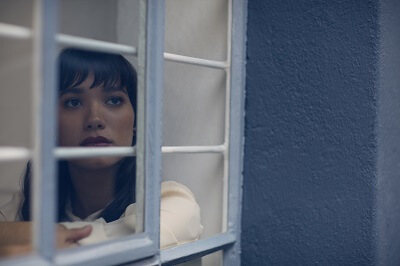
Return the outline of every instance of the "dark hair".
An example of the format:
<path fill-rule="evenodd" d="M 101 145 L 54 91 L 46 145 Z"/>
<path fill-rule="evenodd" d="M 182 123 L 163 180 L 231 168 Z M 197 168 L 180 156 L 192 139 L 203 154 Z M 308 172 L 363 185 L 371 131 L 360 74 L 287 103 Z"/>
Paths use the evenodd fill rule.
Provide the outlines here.
<path fill-rule="evenodd" d="M 63 50 L 59 56 L 58 60 L 59 68 L 59 88 L 60 92 L 64 90 L 80 84 L 92 73 L 95 77 L 91 88 L 101 85 L 104 86 L 112 86 L 119 81 L 121 87 L 126 87 L 130 101 L 134 111 L 136 111 L 136 102 L 137 76 L 134 68 L 122 55 L 81 50 L 79 49 L 69 48 Z M 99 218 L 104 218 L 106 222 L 110 222 L 119 219 L 127 207 L 135 201 L 135 193 L 136 180 L 135 176 L 136 168 L 135 160 L 132 156 L 122 159 L 116 176 L 114 198 L 112 202 L 99 214 Z M 60 161 L 58 164 L 58 222 L 67 220 L 65 209 L 72 192 L 72 183 L 68 167 L 67 161 Z M 23 190 L 24 200 L 21 209 L 21 215 L 23 220 L 30 221 L 31 162 L 28 162 L 23 183 Z M 136 144 L 135 133 L 132 141 L 132 145 Z"/>

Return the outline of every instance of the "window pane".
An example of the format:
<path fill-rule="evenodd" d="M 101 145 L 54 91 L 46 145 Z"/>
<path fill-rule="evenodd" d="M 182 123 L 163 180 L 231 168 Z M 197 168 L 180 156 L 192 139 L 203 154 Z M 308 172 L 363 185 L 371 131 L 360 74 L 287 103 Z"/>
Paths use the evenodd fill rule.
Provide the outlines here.
<path fill-rule="evenodd" d="M 26 216 L 21 216 L 21 205 L 24 201 L 24 195 L 27 195 L 27 191 L 23 192 L 23 182 L 26 169 L 26 161 L 19 161 L 17 162 L 0 162 L 0 225 L 1 236 L 2 242 L 0 246 L 0 259 L 12 256 L 25 255 L 32 251 L 31 244 L 32 243 L 30 234 L 32 225 L 31 223 L 20 223 Z"/>
<path fill-rule="evenodd" d="M 32 54 L 32 41 L 28 39 L 9 38 L 5 36 L 0 36 L 0 78 L 2 85 L 0 91 L 0 122 L 1 126 L 0 133 L 0 149 L 7 147 L 8 151 L 2 150 L 1 158 L 9 158 L 14 153 L 26 153 L 32 146 L 31 138 L 32 130 Z M 28 158 L 0 162 L 0 220 L 2 245 L 0 245 L 0 257 L 6 257 L 11 252 L 13 256 L 30 253 L 30 225 L 15 223 L 21 220 L 21 204 L 24 198 L 22 193 L 23 179 Z M 0 1 L 0 23 L 31 28 L 32 24 L 32 1 Z M 19 232 L 25 232 L 22 236 Z"/>
<path fill-rule="evenodd" d="M 223 251 L 218 251 L 213 253 L 212 253 L 201 258 L 202 264 L 200 265 L 205 266 L 214 266 L 223 265 Z"/>
<path fill-rule="evenodd" d="M 166 62 L 165 67 L 164 100 L 164 117 L 163 146 L 170 146 L 193 145 L 218 145 L 223 144 L 224 140 L 225 116 L 226 76 L 225 71 L 221 70 L 183 64 L 177 63 Z"/>
<path fill-rule="evenodd" d="M 222 61 L 226 60 L 227 48 L 227 31 L 228 13 L 229 9 L 227 0 L 205 0 L 201 1 L 193 0 L 187 0 L 183 1 L 177 0 L 166 0 L 166 13 L 165 52 L 195 57 Z"/>
<path fill-rule="evenodd" d="M 137 46 L 138 42 L 136 33 L 139 31 L 139 14 L 138 1 L 131 1 L 121 0 L 117 1 L 101 0 L 62 0 L 60 7 L 61 11 L 60 16 L 60 33 L 110 42 L 117 42 Z M 121 32 L 129 34 L 122 37 Z"/>
<path fill-rule="evenodd" d="M 115 1 L 103 0 L 60 0 L 60 33 L 80 37 L 113 43 L 122 44 L 138 48 L 139 24 L 139 15 L 140 13 L 138 0 L 119 0 Z M 126 55 L 129 61 L 137 68 L 137 58 L 131 55 Z"/>
<path fill-rule="evenodd" d="M 197 259 L 176 265 L 183 266 L 214 266 L 223 265 L 223 251 L 218 251 L 213 253 L 212 253 Z"/>
<path fill-rule="evenodd" d="M 75 155 L 79 156 L 92 151 L 83 149 L 87 148 L 99 151 L 90 157 L 75 159 L 71 157 L 59 162 L 59 221 L 69 223 L 63 224 L 68 228 L 82 228 L 86 225 L 92 226 L 92 233 L 80 241 L 81 244 L 89 244 L 125 236 L 136 232 L 136 207 L 137 203 L 135 195 L 136 187 L 136 157 L 119 157 L 117 153 L 106 155 L 112 148 L 117 152 L 121 152 L 121 148 L 127 150 L 131 155 L 136 144 L 137 92 L 137 77 L 135 69 L 122 55 L 84 50 L 75 48 L 66 48 L 59 55 L 60 70 L 59 74 L 58 123 L 58 146 L 65 149 L 74 148 L 82 149 Z"/>
<path fill-rule="evenodd" d="M 91 227 L 91 233 L 82 228 L 82 232 L 86 236 L 75 240 L 81 245 L 93 244 L 131 235 L 135 233 L 136 213 L 135 180 L 135 157 L 95 157 L 97 158 L 72 159 L 60 160 L 58 164 L 59 169 L 58 174 L 59 187 L 58 206 L 59 211 L 57 217 L 59 222 L 68 229 L 77 228 Z M 63 245 L 65 243 L 59 243 L 59 247 Z"/>
<path fill-rule="evenodd" d="M 27 147 L 31 146 L 32 106 L 32 94 L 31 79 L 32 63 L 31 42 L 27 40 L 9 39 L 1 38 L 0 41 L 2 49 L 0 51 L 0 79 L 2 83 L 0 94 L 0 122 L 2 126 L 0 133 L 0 146 L 20 146 Z"/>
<path fill-rule="evenodd" d="M 31 28 L 33 20 L 32 18 L 32 14 L 33 0 L 14 0 L 12 1 L 1 1 L 0 4 L 1 7 L 0 12 L 0 22 Z M 6 47 L 5 45 L 1 47 Z"/>
<path fill-rule="evenodd" d="M 163 146 L 178 146 L 183 149 L 187 146 L 214 146 L 223 149 L 216 153 L 208 152 L 201 154 L 190 153 L 176 154 L 163 154 L 163 180 L 172 180 L 184 184 L 193 192 L 200 207 L 201 217 L 201 222 L 204 228 L 201 238 L 205 238 L 220 233 L 225 230 L 226 212 L 226 184 L 224 178 L 224 161 L 223 152 L 225 140 L 226 99 L 227 93 L 226 70 L 213 68 L 175 61 L 168 57 L 165 64 L 164 103 Z M 166 5 L 166 29 L 165 52 L 203 59 L 222 61 L 213 63 L 222 63 L 227 60 L 228 44 L 228 1 L 224 0 L 212 1 L 183 1 L 167 0 Z"/>
<path fill-rule="evenodd" d="M 137 92 L 137 60 L 133 53 L 127 54 L 89 51 L 97 47 L 79 49 L 60 44 L 64 50 L 61 62 L 66 62 L 60 73 L 60 88 L 62 92 L 58 103 L 59 113 L 59 147 L 133 147 L 136 143 Z M 68 179 L 72 188 L 65 187 L 61 192 L 66 194 L 70 204 L 60 212 L 69 211 L 68 221 L 75 221 L 64 225 L 70 228 L 82 227 L 86 222 L 76 222 L 86 217 L 87 222 L 91 222 L 93 233 L 81 243 L 87 244 L 93 243 L 131 234 L 135 232 L 136 215 L 135 206 L 135 186 L 136 182 L 135 171 L 136 157 L 100 157 L 96 158 L 60 161 L 59 179 Z M 139 31 L 139 1 L 62 0 L 60 7 L 60 33 L 116 44 L 123 44 L 137 48 Z M 88 185 L 85 180 L 91 175 L 97 178 L 92 185 Z M 72 64 L 71 57 L 78 61 Z M 89 177 L 88 182 L 94 182 Z"/>
<path fill-rule="evenodd" d="M 30 146 L 31 142 L 30 133 L 31 135 L 32 91 L 32 41 L 29 39 L 19 39 L 0 36 L 0 79 L 2 83 L 0 93 L 0 121 L 2 125 L 0 132 L 0 146 Z M 2 1 L 0 4 L 0 23 L 5 23 L 13 25 L 30 26 L 32 8 L 29 4 L 25 6 L 20 3 L 22 1 Z"/>
<path fill-rule="evenodd" d="M 200 207 L 201 217 L 201 222 L 204 228 L 201 237 L 203 239 L 222 232 L 223 212 L 223 156 L 218 154 L 163 154 L 163 181 L 172 180 L 183 184 L 191 190 L 195 196 L 196 200 Z"/>

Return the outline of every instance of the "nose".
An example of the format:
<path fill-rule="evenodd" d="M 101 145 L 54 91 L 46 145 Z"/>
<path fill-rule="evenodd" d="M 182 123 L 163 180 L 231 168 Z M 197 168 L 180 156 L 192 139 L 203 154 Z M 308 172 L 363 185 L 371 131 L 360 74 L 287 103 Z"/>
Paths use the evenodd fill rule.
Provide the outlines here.
<path fill-rule="evenodd" d="M 100 107 L 96 104 L 94 104 L 90 106 L 86 116 L 85 123 L 84 127 L 85 127 L 86 130 L 94 130 L 103 129 L 105 128 L 105 124 L 104 120 L 102 116 L 101 107 Z"/>

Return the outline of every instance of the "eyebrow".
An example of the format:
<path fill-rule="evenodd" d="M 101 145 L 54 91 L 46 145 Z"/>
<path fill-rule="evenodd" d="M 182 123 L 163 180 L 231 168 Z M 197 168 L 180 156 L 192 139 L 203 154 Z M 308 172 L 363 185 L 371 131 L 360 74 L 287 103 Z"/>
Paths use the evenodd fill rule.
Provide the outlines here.
<path fill-rule="evenodd" d="M 66 94 L 84 94 L 84 89 L 80 88 L 75 88 L 76 87 L 72 88 L 69 88 L 61 91 L 59 95 L 60 97 Z"/>
<path fill-rule="evenodd" d="M 84 94 L 84 89 L 76 87 L 72 87 L 74 88 L 69 88 L 64 90 L 60 92 L 60 97 L 66 94 L 77 94 L 81 95 Z M 124 94 L 128 95 L 128 93 L 126 89 L 122 87 L 116 86 L 118 87 L 113 86 L 111 87 L 105 87 L 103 88 L 103 92 L 108 93 L 119 91 L 124 93 Z"/>
<path fill-rule="evenodd" d="M 122 87 L 118 86 L 114 86 L 110 87 L 105 87 L 103 88 L 103 92 L 109 93 L 112 92 L 119 91 L 125 93 L 127 96 L 128 94 L 128 93 L 126 89 Z"/>

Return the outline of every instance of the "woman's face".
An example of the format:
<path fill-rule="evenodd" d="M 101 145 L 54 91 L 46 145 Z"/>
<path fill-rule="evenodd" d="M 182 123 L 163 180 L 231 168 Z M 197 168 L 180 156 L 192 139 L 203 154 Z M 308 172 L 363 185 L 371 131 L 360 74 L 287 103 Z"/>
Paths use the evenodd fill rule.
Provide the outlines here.
<path fill-rule="evenodd" d="M 66 89 L 60 96 L 59 101 L 59 146 L 98 147 L 127 146 L 131 146 L 132 142 L 134 127 L 134 111 L 129 99 L 126 88 L 119 87 L 118 83 L 112 87 L 98 86 L 90 89 L 94 78 L 91 73 L 86 80 L 75 87 Z M 97 158 L 74 160 L 70 162 L 86 169 L 99 169 L 112 166 L 120 161 L 121 157 L 103 157 Z"/>

